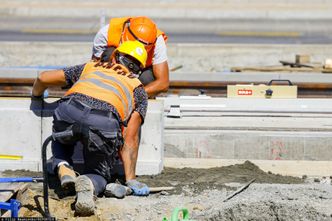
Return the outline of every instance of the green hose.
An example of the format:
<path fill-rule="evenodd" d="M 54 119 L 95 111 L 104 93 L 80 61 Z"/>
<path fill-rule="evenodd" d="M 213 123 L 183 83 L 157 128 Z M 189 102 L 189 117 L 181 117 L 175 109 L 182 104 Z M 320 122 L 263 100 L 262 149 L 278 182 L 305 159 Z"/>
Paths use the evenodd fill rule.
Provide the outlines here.
<path fill-rule="evenodd" d="M 193 221 L 195 220 L 190 220 L 189 218 L 189 214 L 188 209 L 184 208 L 181 208 L 177 207 L 173 210 L 172 215 L 170 221 Z M 184 219 L 178 219 L 179 215 L 182 211 L 182 218 Z M 168 221 L 168 220 L 165 216 L 162 221 Z"/>

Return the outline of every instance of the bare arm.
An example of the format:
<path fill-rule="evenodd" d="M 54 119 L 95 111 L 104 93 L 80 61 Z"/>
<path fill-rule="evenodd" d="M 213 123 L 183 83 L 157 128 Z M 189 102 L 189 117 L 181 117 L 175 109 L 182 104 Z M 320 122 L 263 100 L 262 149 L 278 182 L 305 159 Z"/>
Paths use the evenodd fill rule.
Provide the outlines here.
<path fill-rule="evenodd" d="M 148 84 L 144 87 L 149 97 L 153 97 L 162 92 L 166 92 L 168 90 L 169 86 L 169 73 L 168 62 L 166 61 L 159 64 L 153 65 L 153 71 L 155 79 L 155 80 Z"/>
<path fill-rule="evenodd" d="M 126 181 L 131 180 L 136 178 L 136 165 L 138 156 L 139 142 L 139 130 L 142 120 L 142 119 L 139 113 L 135 111 L 131 116 L 130 121 L 129 119 L 128 125 L 125 131 L 124 138 L 124 145 L 122 149 L 120 150 L 121 160 L 122 158 L 125 174 Z"/>
<path fill-rule="evenodd" d="M 65 75 L 63 70 L 53 70 L 51 71 L 45 71 L 40 74 L 35 81 L 33 87 L 32 91 L 32 95 L 37 96 L 41 96 L 46 89 L 50 86 L 65 86 L 66 84 Z"/>
<path fill-rule="evenodd" d="M 98 60 L 100 59 L 102 54 L 107 48 L 107 37 L 109 25 L 106 25 L 100 29 L 94 38 L 92 52 L 92 59 L 94 60 Z"/>

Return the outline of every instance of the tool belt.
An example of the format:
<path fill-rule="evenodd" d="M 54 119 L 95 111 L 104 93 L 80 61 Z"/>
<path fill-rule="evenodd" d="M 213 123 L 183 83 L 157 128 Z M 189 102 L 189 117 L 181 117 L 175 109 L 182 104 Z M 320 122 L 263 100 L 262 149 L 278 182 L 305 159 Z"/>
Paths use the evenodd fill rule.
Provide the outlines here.
<path fill-rule="evenodd" d="M 90 114 L 94 114 L 108 117 L 112 115 L 113 113 L 109 111 L 96 109 L 92 108 L 80 101 L 74 98 L 70 98 L 67 102 L 69 104 L 77 108 L 78 109 L 83 111 L 86 107 L 90 108 L 91 110 L 90 109 Z"/>

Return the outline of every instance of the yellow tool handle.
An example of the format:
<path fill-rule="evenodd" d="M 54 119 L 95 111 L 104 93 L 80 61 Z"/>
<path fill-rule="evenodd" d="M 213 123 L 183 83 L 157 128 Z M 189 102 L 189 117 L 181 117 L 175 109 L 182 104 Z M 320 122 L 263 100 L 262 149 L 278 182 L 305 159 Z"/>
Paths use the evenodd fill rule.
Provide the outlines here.
<path fill-rule="evenodd" d="M 20 160 L 24 157 L 23 156 L 11 155 L 6 155 L 0 154 L 0 159 L 16 160 Z"/>

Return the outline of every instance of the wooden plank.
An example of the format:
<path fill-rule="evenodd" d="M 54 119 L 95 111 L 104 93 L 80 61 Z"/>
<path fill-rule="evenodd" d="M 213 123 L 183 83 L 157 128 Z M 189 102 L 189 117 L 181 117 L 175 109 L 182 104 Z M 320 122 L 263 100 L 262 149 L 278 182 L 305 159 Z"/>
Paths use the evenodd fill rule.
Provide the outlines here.
<path fill-rule="evenodd" d="M 305 55 L 301 54 L 303 55 L 296 55 L 296 57 L 295 62 L 298 63 L 303 64 L 310 63 L 310 55 Z"/>
<path fill-rule="evenodd" d="M 322 71 L 322 73 L 332 73 L 332 68 L 324 68 Z"/>
<path fill-rule="evenodd" d="M 251 66 L 253 67 L 233 67 L 231 68 L 231 72 L 251 72 L 249 71 L 258 72 L 301 72 L 321 72 L 322 68 L 305 66 L 300 66 L 302 67 L 296 66 L 292 67 L 286 66 L 276 66 L 264 67 L 256 66 L 258 67 Z"/>
<path fill-rule="evenodd" d="M 5 202 L 12 198 L 13 195 L 20 191 L 24 191 L 27 187 L 28 184 L 26 183 L 0 183 L 0 202 Z M 0 217 L 11 217 L 11 212 L 8 210 L 1 210 Z"/>
<path fill-rule="evenodd" d="M 0 202 L 5 202 L 9 200 L 12 196 L 20 190 L 24 188 L 25 184 L 26 183 L 0 183 Z"/>
<path fill-rule="evenodd" d="M 296 68 L 300 68 L 304 67 L 309 68 L 313 68 L 315 67 L 309 64 L 303 63 L 292 62 L 286 61 L 279 61 L 282 65 L 287 66 L 289 66 L 293 68 L 295 67 Z"/>

